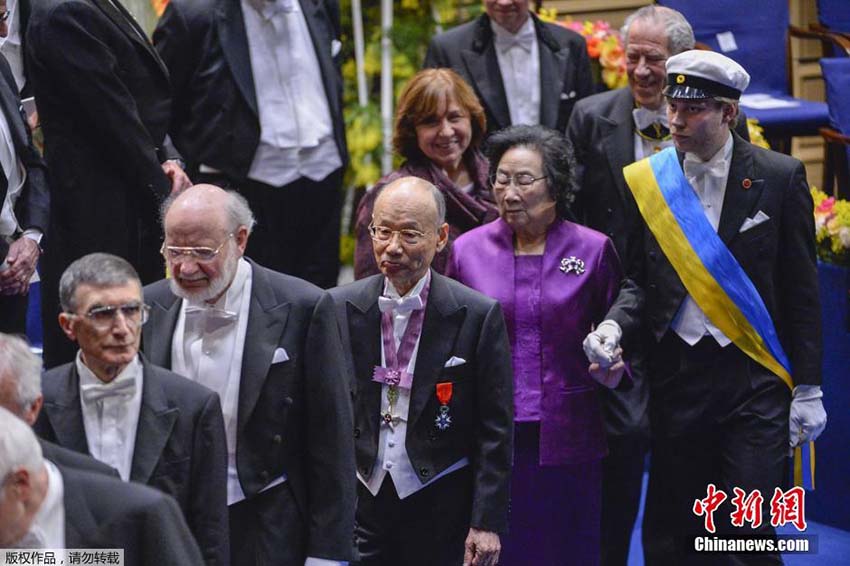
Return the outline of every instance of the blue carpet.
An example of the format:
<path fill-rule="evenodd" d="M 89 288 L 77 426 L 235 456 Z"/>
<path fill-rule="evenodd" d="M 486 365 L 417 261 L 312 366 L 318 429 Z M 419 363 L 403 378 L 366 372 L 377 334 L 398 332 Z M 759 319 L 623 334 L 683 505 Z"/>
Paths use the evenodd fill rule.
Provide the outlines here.
<path fill-rule="evenodd" d="M 806 534 L 818 536 L 818 554 L 801 555 L 782 555 L 786 566 L 847 566 L 850 562 L 850 532 L 812 521 L 808 520 Z M 641 539 L 641 530 L 640 526 L 642 521 L 647 479 L 645 474 L 644 479 L 644 491 L 641 501 L 640 509 L 635 528 L 633 532 L 628 565 L 633 566 L 644 566 Z M 794 534 L 798 532 L 793 526 L 787 526 L 778 529 L 779 534 Z"/>

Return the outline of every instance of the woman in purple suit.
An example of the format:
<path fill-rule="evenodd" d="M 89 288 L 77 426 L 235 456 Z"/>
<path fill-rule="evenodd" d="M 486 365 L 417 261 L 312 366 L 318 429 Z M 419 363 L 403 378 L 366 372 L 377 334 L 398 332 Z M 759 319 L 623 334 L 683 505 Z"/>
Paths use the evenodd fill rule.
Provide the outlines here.
<path fill-rule="evenodd" d="M 574 190 L 572 153 L 566 138 L 554 131 L 538 126 L 514 126 L 493 134 L 487 143 L 492 188 L 501 218 L 458 237 L 447 273 L 459 281 L 501 301 L 511 341 L 515 386 L 515 447 L 511 502 L 510 532 L 504 540 L 501 564 L 508 566 L 535 564 L 550 566 L 599 564 L 600 550 L 601 460 L 607 451 L 598 394 L 599 383 L 612 375 L 595 371 L 592 377 L 581 343 L 585 337 L 604 317 L 619 291 L 622 276 L 620 264 L 611 241 L 601 233 L 566 220 Z M 623 371 L 621 362 L 617 367 L 609 385 L 615 385 Z"/>

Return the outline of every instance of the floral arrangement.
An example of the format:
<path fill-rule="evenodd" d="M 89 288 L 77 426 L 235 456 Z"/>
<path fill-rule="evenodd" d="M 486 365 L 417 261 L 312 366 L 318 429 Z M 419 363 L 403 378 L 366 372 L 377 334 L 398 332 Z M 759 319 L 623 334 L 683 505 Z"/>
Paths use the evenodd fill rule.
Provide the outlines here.
<path fill-rule="evenodd" d="M 752 118 L 747 118 L 747 126 L 751 144 L 770 150 L 770 146 L 765 137 L 763 127 L 760 126 L 758 119 Z"/>
<path fill-rule="evenodd" d="M 616 89 L 627 85 L 627 80 L 624 48 L 619 32 L 611 27 L 609 23 L 603 20 L 578 22 L 569 17 L 563 20 L 557 20 L 557 9 L 542 9 L 539 15 L 544 20 L 559 24 L 580 34 L 586 39 L 588 54 L 596 67 L 594 71 L 608 89 Z"/>
<path fill-rule="evenodd" d="M 850 268 L 850 202 L 832 197 L 812 186 L 811 191 L 814 202 L 814 211 L 817 249 L 818 257 L 822 261 Z"/>

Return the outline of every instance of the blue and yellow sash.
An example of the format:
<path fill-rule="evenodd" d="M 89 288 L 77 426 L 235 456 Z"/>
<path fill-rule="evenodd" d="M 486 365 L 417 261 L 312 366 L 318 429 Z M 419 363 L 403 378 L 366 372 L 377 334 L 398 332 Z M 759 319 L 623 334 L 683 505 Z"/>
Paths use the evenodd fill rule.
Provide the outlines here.
<path fill-rule="evenodd" d="M 624 168 L 624 177 L 634 196 L 643 217 L 689 294 L 715 326 L 721 330 L 734 344 L 755 361 L 777 375 L 793 390 L 790 362 L 780 343 L 769 312 L 751 280 L 706 218 L 701 204 L 679 165 L 675 149 L 671 147 Z M 810 467 L 795 457 L 795 480 L 813 476 L 813 449 Z"/>

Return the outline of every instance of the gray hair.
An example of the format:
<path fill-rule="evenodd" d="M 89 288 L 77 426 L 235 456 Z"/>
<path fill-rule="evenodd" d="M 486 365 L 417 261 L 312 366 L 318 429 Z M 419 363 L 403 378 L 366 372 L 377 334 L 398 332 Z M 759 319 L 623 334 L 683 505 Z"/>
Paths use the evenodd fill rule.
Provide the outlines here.
<path fill-rule="evenodd" d="M 669 55 L 674 55 L 694 48 L 695 39 L 692 27 L 684 16 L 674 9 L 662 6 L 649 5 L 641 8 L 629 15 L 626 19 L 621 29 L 621 35 L 625 49 L 628 44 L 628 33 L 631 25 L 638 19 L 654 20 L 663 24 L 667 35 Z"/>
<path fill-rule="evenodd" d="M 77 288 L 81 285 L 89 285 L 95 287 L 108 287 L 125 285 L 130 282 L 134 282 L 141 287 L 140 277 L 131 264 L 121 257 L 105 253 L 92 253 L 78 259 L 69 265 L 62 275 L 59 285 L 59 298 L 62 309 L 66 312 L 74 312 L 76 308 L 75 295 Z"/>
<path fill-rule="evenodd" d="M 225 212 L 228 224 L 225 229 L 229 233 L 235 233 L 240 226 L 245 226 L 250 236 L 256 223 L 255 217 L 246 198 L 235 190 L 221 189 L 228 197 L 225 203 Z M 164 233 L 165 230 L 165 217 L 173 204 L 180 197 L 182 193 L 173 193 L 164 201 L 160 209 L 160 221 Z"/>
<path fill-rule="evenodd" d="M 435 203 L 437 214 L 437 225 L 438 227 L 445 223 L 446 213 L 446 202 L 445 197 L 442 192 L 432 183 L 428 183 L 430 191 Z"/>
<path fill-rule="evenodd" d="M 15 386 L 16 394 L 14 401 L 22 411 L 28 410 L 37 400 L 41 395 L 41 377 L 42 363 L 38 356 L 32 353 L 26 341 L 19 337 L 8 334 L 0 333 L 0 382 L 5 379 L 10 379 Z"/>
<path fill-rule="evenodd" d="M 4 483 L 9 474 L 23 468 L 33 473 L 43 469 L 44 462 L 41 447 L 29 425 L 6 409 L 0 406 L 0 428 L 3 432 L 0 436 L 0 486 Z"/>

